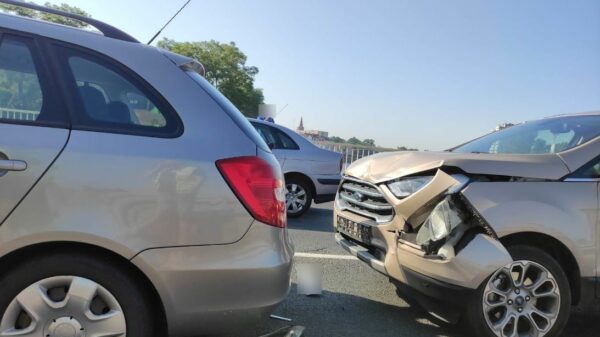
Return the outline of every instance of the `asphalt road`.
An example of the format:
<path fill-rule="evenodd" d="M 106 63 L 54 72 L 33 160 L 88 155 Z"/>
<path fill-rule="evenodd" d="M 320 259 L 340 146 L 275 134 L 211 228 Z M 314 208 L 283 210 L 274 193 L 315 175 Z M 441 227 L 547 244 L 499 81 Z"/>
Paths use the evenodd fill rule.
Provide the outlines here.
<path fill-rule="evenodd" d="M 465 327 L 450 325 L 437 321 L 417 306 L 412 307 L 397 295 L 394 287 L 386 278 L 358 260 L 341 259 L 324 257 L 296 257 L 295 264 L 316 263 L 323 265 L 323 296 L 311 297 L 297 294 L 296 283 L 296 273 L 293 274 L 293 287 L 287 300 L 273 314 L 293 319 L 291 323 L 271 319 L 266 325 L 239 335 L 239 337 L 251 337 L 260 336 L 291 324 L 305 326 L 304 337 L 420 337 L 441 336 L 456 337 L 469 335 Z M 332 255 L 349 255 L 335 244 L 331 227 L 332 216 L 331 203 L 316 206 L 299 219 L 289 219 L 289 229 L 296 246 L 296 253 L 302 253 Z M 600 315 L 574 312 L 563 336 L 596 337 L 600 335 Z"/>

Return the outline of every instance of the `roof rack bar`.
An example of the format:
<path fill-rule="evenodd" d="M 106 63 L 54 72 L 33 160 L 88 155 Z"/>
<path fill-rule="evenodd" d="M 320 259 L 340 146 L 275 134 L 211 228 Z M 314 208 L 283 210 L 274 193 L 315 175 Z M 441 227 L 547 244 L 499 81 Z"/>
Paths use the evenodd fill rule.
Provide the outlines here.
<path fill-rule="evenodd" d="M 95 19 L 54 9 L 23 1 L 13 0 L 0 0 L 0 3 L 27 8 L 68 18 L 80 21 L 90 25 L 99 30 L 104 36 L 120 40 L 139 43 L 140 42 L 128 34 L 110 25 Z"/>

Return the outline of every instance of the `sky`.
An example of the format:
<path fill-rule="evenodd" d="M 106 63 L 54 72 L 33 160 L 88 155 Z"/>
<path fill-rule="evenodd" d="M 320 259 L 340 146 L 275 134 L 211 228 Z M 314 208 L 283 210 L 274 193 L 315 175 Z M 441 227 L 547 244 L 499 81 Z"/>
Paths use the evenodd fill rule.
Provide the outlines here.
<path fill-rule="evenodd" d="M 524 121 L 559 114 L 600 110 L 600 1 L 508 0 L 375 0 L 371 1 L 345 0 L 193 0 L 160 36 L 181 41 L 216 40 L 222 42 L 233 41 L 248 56 L 247 64 L 260 68 L 254 84 L 264 90 L 265 102 L 286 108 L 276 117 L 276 122 L 295 129 L 303 116 L 305 128 L 329 131 L 330 135 L 374 139 L 378 145 L 390 147 L 403 146 L 432 150 L 443 150 L 488 132 L 500 123 Z M 94 17 L 121 28 L 142 41 L 147 41 L 185 1 L 129 0 L 59 0 L 83 9 Z"/>

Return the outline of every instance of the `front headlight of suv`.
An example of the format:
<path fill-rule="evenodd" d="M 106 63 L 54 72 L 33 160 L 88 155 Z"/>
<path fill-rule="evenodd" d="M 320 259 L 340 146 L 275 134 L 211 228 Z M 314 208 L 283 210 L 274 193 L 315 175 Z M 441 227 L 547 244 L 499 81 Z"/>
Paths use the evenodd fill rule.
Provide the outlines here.
<path fill-rule="evenodd" d="M 433 178 L 433 176 L 415 176 L 401 179 L 387 184 L 387 185 L 390 190 L 397 198 L 401 199 L 407 197 L 416 192 L 422 188 L 430 182 Z"/>

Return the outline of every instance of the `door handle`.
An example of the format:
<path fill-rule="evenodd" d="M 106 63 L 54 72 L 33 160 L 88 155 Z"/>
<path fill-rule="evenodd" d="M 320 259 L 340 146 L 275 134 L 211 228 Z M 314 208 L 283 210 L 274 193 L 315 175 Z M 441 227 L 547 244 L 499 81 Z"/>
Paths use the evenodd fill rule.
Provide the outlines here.
<path fill-rule="evenodd" d="M 25 161 L 17 160 L 0 160 L 0 171 L 23 171 L 27 169 L 27 164 Z"/>

